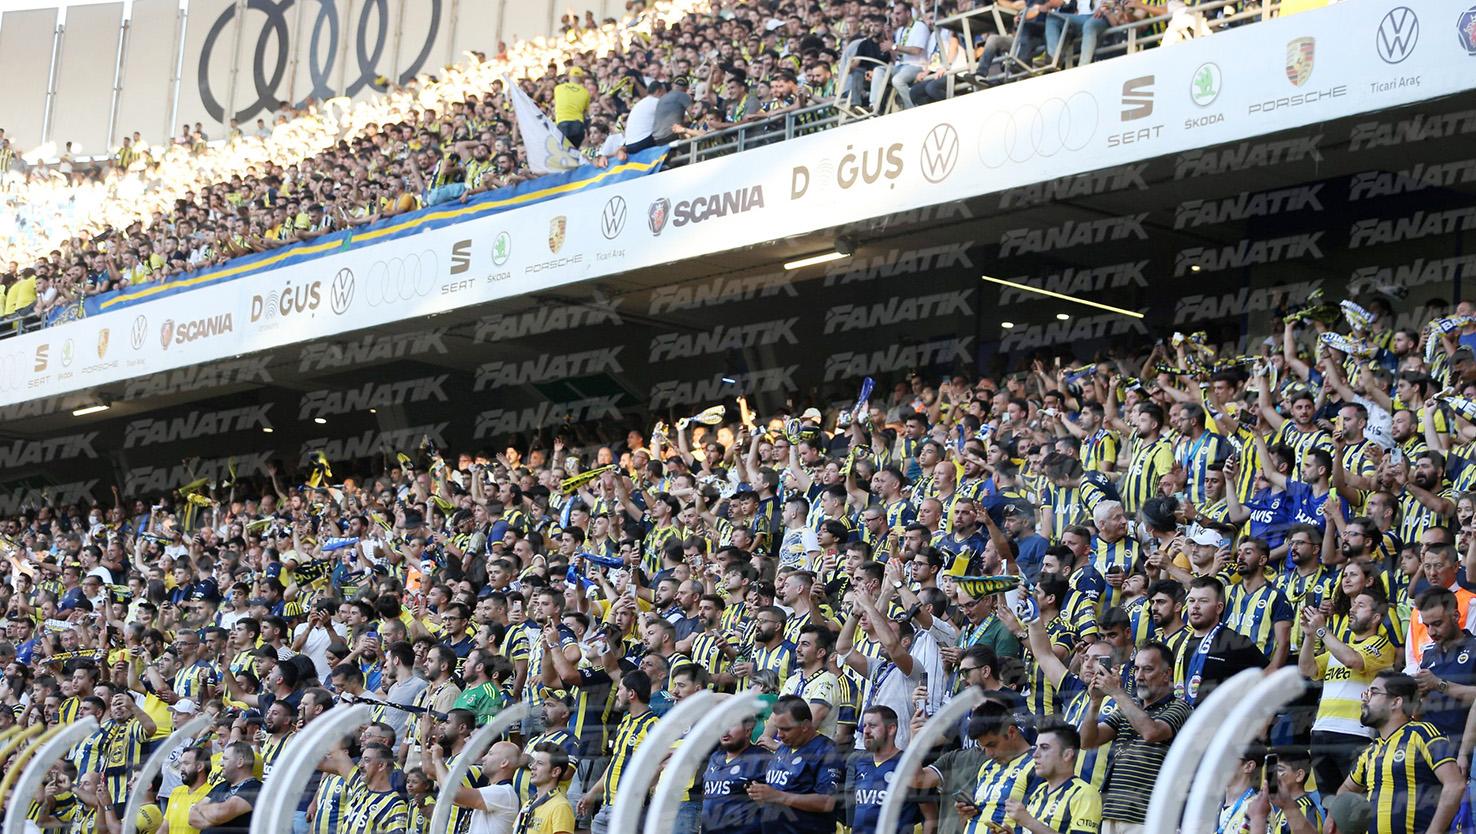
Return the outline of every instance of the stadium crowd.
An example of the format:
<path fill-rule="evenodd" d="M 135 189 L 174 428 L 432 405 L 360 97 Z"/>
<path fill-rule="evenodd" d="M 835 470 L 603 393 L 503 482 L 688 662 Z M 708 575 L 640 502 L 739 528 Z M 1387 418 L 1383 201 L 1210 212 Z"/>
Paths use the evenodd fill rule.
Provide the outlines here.
<path fill-rule="evenodd" d="M 637 7 L 621 22 L 566 16 L 560 37 L 525 41 L 363 100 L 282 104 L 273 121 L 230 126 L 227 136 L 211 138 L 199 123 L 184 126 L 172 142 L 154 146 L 137 132 L 123 139 L 107 165 L 74 165 L 69 144 L 51 165 L 30 165 L 0 130 L 0 328 L 34 327 L 100 293 L 151 283 L 441 202 L 516 183 L 533 177 L 505 83 L 512 77 L 592 164 L 642 149 L 838 100 L 852 117 L 944 99 L 954 74 L 961 92 L 1066 65 L 1058 56 L 1077 38 L 1082 62 L 1093 60 L 1112 26 L 1171 14 L 1162 43 L 1178 32 L 1209 29 L 1185 4 L 1155 5 L 1136 0 L 1007 0 L 997 6 L 1014 21 L 1012 33 L 981 35 L 970 45 L 938 20 L 973 9 L 970 0 L 939 4 L 854 0 L 836 6 L 791 0 L 768 4 L 721 0 L 701 4 L 681 0 Z"/>
<path fill-rule="evenodd" d="M 172 495 L 122 495 L 88 506 L 39 506 L 3 521 L 0 729 L 97 718 L 101 725 L 52 769 L 28 816 L 41 830 L 116 834 L 128 793 L 143 792 L 147 825 L 169 833 L 245 831 L 269 774 L 305 726 L 343 704 L 370 703 L 373 720 L 324 759 L 297 805 L 293 832 L 427 832 L 437 793 L 473 732 L 512 703 L 532 713 L 475 763 L 456 790 L 451 832 L 604 833 L 634 753 L 674 704 L 702 690 L 760 693 L 765 711 L 727 731 L 684 794 L 674 832 L 873 833 L 887 792 L 907 790 L 900 831 L 951 834 L 1139 832 L 1163 758 L 1193 710 L 1222 682 L 1244 669 L 1297 666 L 1308 693 L 1266 725 L 1226 789 L 1216 832 L 1446 832 L 1470 816 L 1465 782 L 1476 741 L 1476 608 L 1476 302 L 1464 302 L 1423 332 L 1394 329 L 1387 298 L 1294 310 L 1261 357 L 1219 356 L 1196 334 L 1163 340 L 1132 360 L 1041 356 L 1021 373 L 886 380 L 853 403 L 755 418 L 743 402 L 654 427 L 611 429 L 603 445 L 570 447 L 565 436 L 452 456 L 422 447 L 385 470 L 337 480 L 321 456 L 301 478 L 186 485 Z M 985 695 L 905 787 L 892 779 L 901 754 L 931 714 L 968 687 Z M 209 727 L 171 755 L 161 778 L 139 785 L 132 775 L 177 725 L 203 714 Z"/>

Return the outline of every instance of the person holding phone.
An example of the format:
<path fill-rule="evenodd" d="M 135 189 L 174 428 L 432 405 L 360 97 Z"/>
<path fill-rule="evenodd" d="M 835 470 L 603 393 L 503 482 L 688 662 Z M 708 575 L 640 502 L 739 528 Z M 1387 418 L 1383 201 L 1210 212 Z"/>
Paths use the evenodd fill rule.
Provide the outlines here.
<path fill-rule="evenodd" d="M 1247 817 L 1249 834 L 1318 834 L 1324 830 L 1325 812 L 1313 796 L 1307 792 L 1305 785 L 1312 772 L 1311 758 L 1308 749 L 1300 747 L 1282 747 L 1265 757 L 1263 789 L 1251 801 Z"/>

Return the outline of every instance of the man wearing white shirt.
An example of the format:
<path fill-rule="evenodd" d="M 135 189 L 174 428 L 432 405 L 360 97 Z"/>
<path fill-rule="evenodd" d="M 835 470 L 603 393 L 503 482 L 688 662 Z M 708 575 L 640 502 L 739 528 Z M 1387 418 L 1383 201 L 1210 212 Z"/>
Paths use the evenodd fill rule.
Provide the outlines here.
<path fill-rule="evenodd" d="M 926 65 L 930 40 L 930 29 L 927 23 L 914 19 L 913 7 L 903 2 L 898 2 L 893 7 L 891 20 L 894 30 L 889 47 L 885 42 L 881 45 L 894 63 L 889 75 L 878 71 L 873 73 L 871 95 L 871 103 L 875 112 L 880 113 L 884 105 L 885 83 L 889 79 L 904 109 L 912 107 L 911 84 L 922 72 Z"/>
<path fill-rule="evenodd" d="M 510 742 L 502 741 L 493 745 L 480 762 L 488 783 L 485 787 L 475 788 L 464 783 L 459 785 L 453 799 L 455 805 L 473 810 L 467 834 L 512 834 L 520 807 L 519 795 L 511 780 L 522 762 L 521 748 Z M 438 746 L 433 746 L 427 759 L 433 770 L 438 784 L 443 783 L 449 776 L 449 769 Z"/>

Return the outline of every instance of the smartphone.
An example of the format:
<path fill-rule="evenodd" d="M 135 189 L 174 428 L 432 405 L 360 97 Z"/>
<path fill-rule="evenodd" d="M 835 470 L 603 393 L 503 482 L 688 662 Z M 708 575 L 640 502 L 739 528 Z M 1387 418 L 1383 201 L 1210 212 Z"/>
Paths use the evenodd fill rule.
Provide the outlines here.
<path fill-rule="evenodd" d="M 1096 660 L 1103 671 L 1110 672 L 1112 667 L 1110 658 L 1105 656 L 1097 656 Z"/>
<path fill-rule="evenodd" d="M 957 790 L 953 795 L 954 799 L 960 803 L 976 807 L 977 807 L 974 797 L 962 790 Z"/>
<path fill-rule="evenodd" d="M 1268 796 L 1273 797 L 1279 795 L 1279 779 L 1277 773 L 1279 762 L 1279 756 L 1274 753 L 1266 755 L 1264 762 L 1264 770 Z"/>

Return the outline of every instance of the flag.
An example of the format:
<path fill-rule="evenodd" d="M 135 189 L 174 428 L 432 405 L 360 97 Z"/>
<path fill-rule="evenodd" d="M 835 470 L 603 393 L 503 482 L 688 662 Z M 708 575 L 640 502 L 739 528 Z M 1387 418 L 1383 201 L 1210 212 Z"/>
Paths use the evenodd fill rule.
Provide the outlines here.
<path fill-rule="evenodd" d="M 504 78 L 504 82 L 509 92 L 525 148 L 530 169 L 536 174 L 545 174 L 575 169 L 586 162 L 568 143 L 551 119 L 537 107 L 518 84 Z"/>

